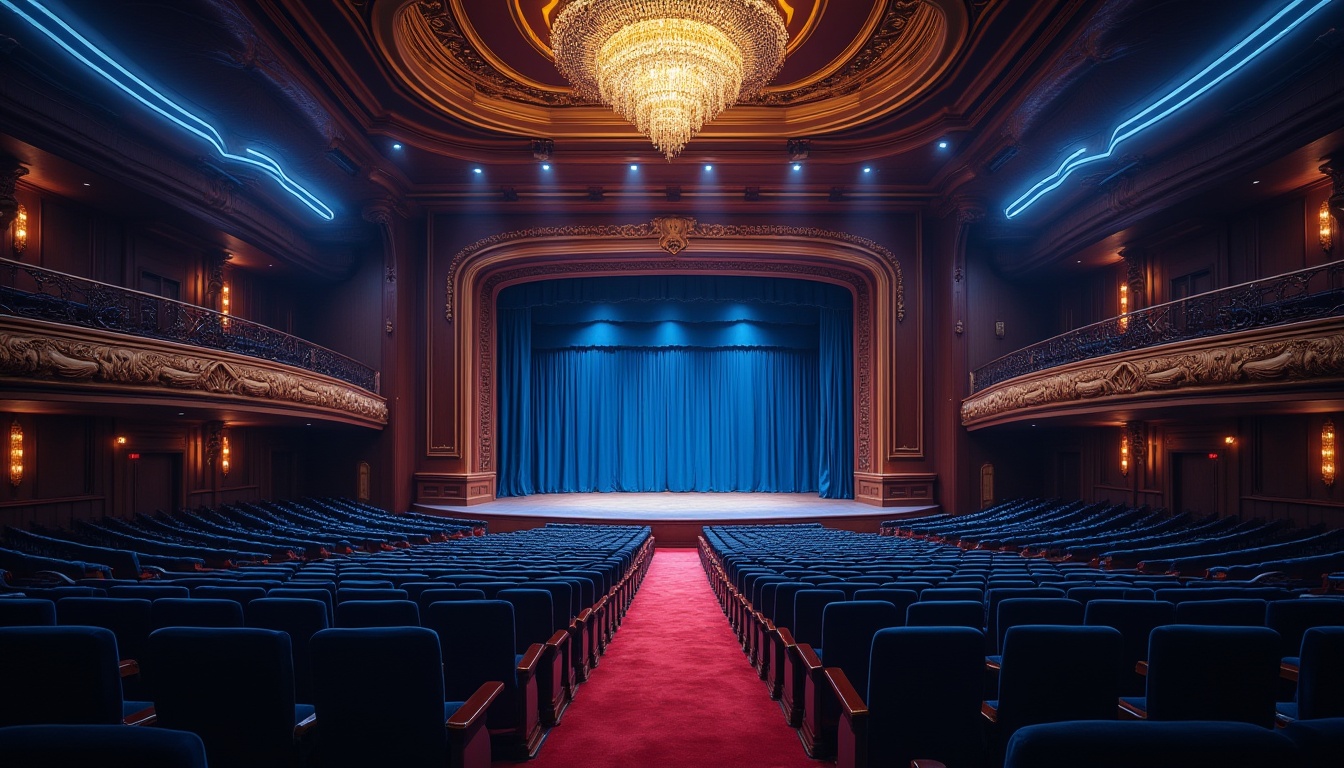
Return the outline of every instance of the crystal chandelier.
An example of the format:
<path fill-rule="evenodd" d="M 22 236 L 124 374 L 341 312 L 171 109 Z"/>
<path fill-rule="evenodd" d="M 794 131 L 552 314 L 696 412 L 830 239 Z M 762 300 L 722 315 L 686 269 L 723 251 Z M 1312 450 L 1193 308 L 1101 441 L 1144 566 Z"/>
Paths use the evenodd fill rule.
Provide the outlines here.
<path fill-rule="evenodd" d="M 783 63 L 787 34 L 783 19 L 768 0 L 573 0 L 555 20 L 550 35 L 558 71 L 569 80 L 580 96 L 607 104 L 638 128 L 671 160 L 703 126 L 741 98 L 755 95 L 777 74 Z"/>

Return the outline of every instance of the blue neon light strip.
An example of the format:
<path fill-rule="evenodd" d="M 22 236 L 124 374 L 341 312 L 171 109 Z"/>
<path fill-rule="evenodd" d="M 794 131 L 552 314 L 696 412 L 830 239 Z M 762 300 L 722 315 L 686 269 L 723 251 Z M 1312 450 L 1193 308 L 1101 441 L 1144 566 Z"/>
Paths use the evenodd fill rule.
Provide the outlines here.
<path fill-rule="evenodd" d="M 36 0 L 19 0 L 39 15 L 30 14 L 12 0 L 0 0 L 1 4 L 13 11 L 56 43 L 80 62 L 156 113 L 209 143 L 224 159 L 249 165 L 272 177 L 284 189 L 325 220 L 334 220 L 333 210 L 288 175 L 274 159 L 254 149 L 246 148 L 241 155 L 229 151 L 219 131 L 204 119 L 194 114 L 161 93 L 102 52 L 99 48 Z"/>
<path fill-rule="evenodd" d="M 1055 172 L 1038 182 L 1005 209 L 1006 218 L 1014 218 L 1046 194 L 1062 185 L 1078 168 L 1111 157 L 1120 144 L 1174 113 L 1242 68 L 1326 5 L 1333 0 L 1318 0 L 1295 15 L 1292 13 L 1311 0 L 1293 0 L 1286 6 L 1244 39 L 1220 56 L 1191 78 L 1146 108 L 1117 126 L 1105 151 L 1085 156 L 1086 148 L 1078 149 L 1066 159 Z"/>

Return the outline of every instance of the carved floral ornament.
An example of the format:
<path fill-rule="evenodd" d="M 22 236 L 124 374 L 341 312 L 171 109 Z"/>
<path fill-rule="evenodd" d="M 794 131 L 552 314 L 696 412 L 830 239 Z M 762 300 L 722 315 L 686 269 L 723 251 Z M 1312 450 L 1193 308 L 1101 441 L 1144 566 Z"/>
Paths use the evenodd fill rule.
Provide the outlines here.
<path fill-rule="evenodd" d="M 757 226 L 702 224 L 693 218 L 678 216 L 662 216 L 642 224 L 547 227 L 502 233 L 475 242 L 455 254 L 450 262 L 446 279 L 445 319 L 451 323 L 455 320 L 457 286 L 456 279 L 462 265 L 472 257 L 488 249 L 504 244 L 526 240 L 599 239 L 657 240 L 660 249 L 675 257 L 690 246 L 695 238 L 732 241 L 751 238 L 808 239 L 847 245 L 870 254 L 889 266 L 894 271 L 896 298 L 895 314 L 898 322 L 903 322 L 905 315 L 903 269 L 892 252 L 874 241 L 848 233 L 812 228 L 765 225 Z"/>
<path fill-rule="evenodd" d="M 147 393 L 165 390 L 195 392 L 211 396 L 227 396 L 297 405 L 338 412 L 381 425 L 387 422 L 388 410 L 385 400 L 356 387 L 332 380 L 183 351 L 179 352 L 109 338 L 63 338 L 35 330 L 2 328 L 0 332 L 0 379 L 42 380 L 101 384 L 142 389 Z"/>
<path fill-rule="evenodd" d="M 1344 333 L 1336 327 L 1318 335 L 1299 335 L 1247 340 L 1204 341 L 1167 354 L 1131 355 L 1125 359 L 1060 371 L 1046 371 L 1001 383 L 963 401 L 961 412 L 962 426 L 970 426 L 1018 410 L 1060 407 L 1117 399 L 1148 397 L 1166 392 L 1235 387 L 1247 388 L 1266 383 L 1309 382 L 1319 384 L 1344 379 Z"/>

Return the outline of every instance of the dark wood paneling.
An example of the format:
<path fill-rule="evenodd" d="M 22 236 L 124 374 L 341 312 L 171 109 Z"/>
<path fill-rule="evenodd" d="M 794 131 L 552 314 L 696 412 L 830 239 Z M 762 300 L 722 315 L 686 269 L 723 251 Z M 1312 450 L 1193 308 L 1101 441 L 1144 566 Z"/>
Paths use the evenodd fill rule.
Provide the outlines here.
<path fill-rule="evenodd" d="M 40 234 L 40 265 L 46 268 L 84 277 L 96 277 L 93 267 L 94 224 L 93 219 L 87 211 L 47 197 L 42 203 L 37 230 Z"/>

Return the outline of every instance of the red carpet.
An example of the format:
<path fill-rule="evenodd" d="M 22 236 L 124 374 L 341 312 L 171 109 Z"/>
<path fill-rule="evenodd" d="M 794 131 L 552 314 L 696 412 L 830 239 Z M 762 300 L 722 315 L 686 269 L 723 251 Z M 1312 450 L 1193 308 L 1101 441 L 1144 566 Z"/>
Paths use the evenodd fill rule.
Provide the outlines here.
<path fill-rule="evenodd" d="M 612 644 L 587 683 L 583 684 L 559 727 L 552 729 L 538 756 L 528 768 L 634 768 L 640 766 L 683 768 L 710 766 L 769 768 L 835 765 L 807 758 L 797 737 L 747 661 L 710 588 L 694 549 L 657 550 L 650 570 Z"/>

